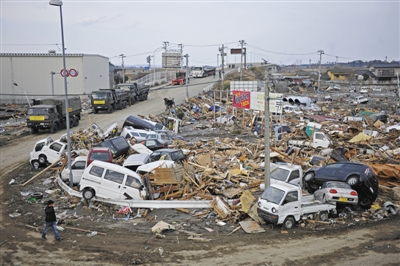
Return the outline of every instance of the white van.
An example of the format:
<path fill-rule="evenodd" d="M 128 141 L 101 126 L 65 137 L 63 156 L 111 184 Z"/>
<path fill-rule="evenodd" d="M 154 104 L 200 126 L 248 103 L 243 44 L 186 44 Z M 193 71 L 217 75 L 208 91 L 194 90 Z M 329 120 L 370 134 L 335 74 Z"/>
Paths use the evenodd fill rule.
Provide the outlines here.
<path fill-rule="evenodd" d="M 109 199 L 137 199 L 141 200 L 146 198 L 146 189 L 139 175 L 131 170 L 116 164 L 95 160 L 86 168 L 82 176 L 79 186 L 79 191 L 82 192 L 82 197 L 87 200 L 89 200 L 96 196 L 97 197 Z"/>

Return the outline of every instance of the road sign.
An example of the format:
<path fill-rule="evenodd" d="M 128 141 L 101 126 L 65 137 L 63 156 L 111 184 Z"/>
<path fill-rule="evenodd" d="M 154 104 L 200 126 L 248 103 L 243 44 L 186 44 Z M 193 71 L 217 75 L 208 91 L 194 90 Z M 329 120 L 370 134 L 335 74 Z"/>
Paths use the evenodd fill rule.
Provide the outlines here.
<path fill-rule="evenodd" d="M 67 78 L 69 75 L 69 71 L 64 69 L 63 68 L 60 72 L 61 76 L 64 77 L 64 71 Z"/>
<path fill-rule="evenodd" d="M 72 67 L 69 71 L 69 75 L 72 77 L 75 77 L 79 75 L 77 74 L 79 74 L 77 70 L 73 68 Z"/>

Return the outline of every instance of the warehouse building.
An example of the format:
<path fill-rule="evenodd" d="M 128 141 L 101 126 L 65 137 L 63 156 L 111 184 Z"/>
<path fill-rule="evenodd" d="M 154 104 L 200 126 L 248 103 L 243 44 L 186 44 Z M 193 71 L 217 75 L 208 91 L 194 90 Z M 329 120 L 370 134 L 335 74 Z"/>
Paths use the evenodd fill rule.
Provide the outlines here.
<path fill-rule="evenodd" d="M 0 53 L 0 65 L 1 69 L 0 88 L 0 96 L 2 103 L 7 102 L 25 102 L 32 99 L 52 97 L 65 95 L 64 79 L 62 75 L 63 71 L 63 57 L 61 53 L 55 53 L 55 50 L 48 53 L 39 54 L 15 53 Z M 110 88 L 109 58 L 100 55 L 88 54 L 66 54 L 66 68 L 69 74 L 67 78 L 68 95 L 88 95 L 94 90 Z"/>

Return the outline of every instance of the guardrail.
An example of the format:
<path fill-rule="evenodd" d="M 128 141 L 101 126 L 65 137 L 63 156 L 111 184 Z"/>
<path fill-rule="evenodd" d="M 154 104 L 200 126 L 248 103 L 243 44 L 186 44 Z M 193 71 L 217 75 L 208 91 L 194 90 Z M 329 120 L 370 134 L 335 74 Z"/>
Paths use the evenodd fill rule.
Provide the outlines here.
<path fill-rule="evenodd" d="M 146 208 L 159 209 L 182 208 L 211 208 L 211 201 L 207 200 L 159 200 L 133 200 L 111 199 L 106 199 L 95 197 L 94 196 L 93 200 L 112 204 L 124 206 L 128 206 L 132 208 Z M 64 183 L 61 178 L 57 175 L 56 181 L 60 187 L 70 195 L 77 197 L 82 198 L 82 194 L 79 192 L 74 190 Z"/>

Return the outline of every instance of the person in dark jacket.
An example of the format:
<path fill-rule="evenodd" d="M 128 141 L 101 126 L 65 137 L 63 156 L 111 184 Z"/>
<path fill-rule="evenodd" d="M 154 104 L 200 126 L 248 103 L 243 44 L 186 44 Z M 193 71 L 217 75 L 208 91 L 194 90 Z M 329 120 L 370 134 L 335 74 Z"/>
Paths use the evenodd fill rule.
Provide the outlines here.
<path fill-rule="evenodd" d="M 57 241 L 61 241 L 61 239 L 59 236 L 56 224 L 56 217 L 54 209 L 54 202 L 53 200 L 49 200 L 47 203 L 47 207 L 45 209 L 45 218 L 46 226 L 43 231 L 42 234 L 42 239 L 47 239 L 46 236 L 47 231 L 51 228 L 52 228 L 55 236 L 55 238 Z"/>

